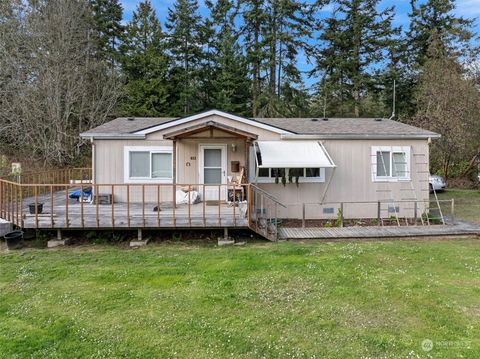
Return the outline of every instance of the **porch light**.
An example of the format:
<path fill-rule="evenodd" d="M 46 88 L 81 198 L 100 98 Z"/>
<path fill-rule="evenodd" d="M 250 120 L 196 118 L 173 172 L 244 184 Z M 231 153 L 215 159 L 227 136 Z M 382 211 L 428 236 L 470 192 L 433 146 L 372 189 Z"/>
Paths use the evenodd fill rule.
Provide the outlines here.
<path fill-rule="evenodd" d="M 233 143 L 232 142 L 231 148 L 232 146 L 232 152 L 236 152 L 237 150 L 237 145 Z"/>

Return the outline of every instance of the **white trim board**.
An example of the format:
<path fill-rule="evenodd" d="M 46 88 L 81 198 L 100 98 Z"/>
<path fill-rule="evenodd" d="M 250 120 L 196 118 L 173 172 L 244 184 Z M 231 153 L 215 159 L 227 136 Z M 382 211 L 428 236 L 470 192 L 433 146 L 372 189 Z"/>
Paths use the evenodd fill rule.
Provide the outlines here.
<path fill-rule="evenodd" d="M 406 182 L 411 181 L 411 146 L 371 146 L 371 168 L 372 182 Z M 376 172 L 377 162 L 377 151 L 384 152 L 390 152 L 390 157 L 392 153 L 405 153 L 406 161 L 406 175 L 402 177 L 390 177 L 392 176 L 383 177 L 377 176 Z M 392 173 L 392 168 L 393 164 L 390 160 L 390 173 Z"/>
<path fill-rule="evenodd" d="M 138 135 L 147 135 L 157 131 L 172 127 L 193 121 L 207 117 L 216 115 L 219 116 L 246 124 L 280 134 L 292 134 L 294 133 L 284 130 L 280 129 L 276 127 L 265 124 L 252 120 L 217 110 L 211 110 L 205 112 L 171 121 L 167 123 L 162 124 L 146 129 L 138 131 L 133 134 Z"/>
<path fill-rule="evenodd" d="M 130 162 L 129 153 L 137 151 L 142 152 L 143 151 L 153 153 L 172 153 L 172 172 L 173 170 L 173 147 L 167 146 L 124 146 L 123 172 L 124 176 L 124 183 L 128 184 L 143 183 L 173 183 L 173 179 L 163 178 L 130 178 L 129 174 L 130 170 Z M 151 166 L 151 161 L 149 165 Z"/>

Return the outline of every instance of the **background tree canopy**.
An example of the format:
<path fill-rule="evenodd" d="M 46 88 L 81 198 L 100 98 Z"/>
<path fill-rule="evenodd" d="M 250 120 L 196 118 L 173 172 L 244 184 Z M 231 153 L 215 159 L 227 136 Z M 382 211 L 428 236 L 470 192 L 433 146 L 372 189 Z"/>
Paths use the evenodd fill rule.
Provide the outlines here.
<path fill-rule="evenodd" d="M 123 23 L 123 8 L 118 0 L 12 0 L 0 2 L 0 152 L 14 159 L 39 161 L 44 165 L 70 165 L 87 154 L 89 146 L 78 137 L 78 133 L 120 115 L 133 116 L 182 116 L 208 109 L 217 108 L 244 116 L 389 117 L 392 111 L 392 83 L 397 82 L 396 119 L 439 132 L 443 137 L 432 146 L 432 171 L 438 171 L 447 176 L 472 176 L 480 155 L 479 87 L 480 71 L 477 43 L 472 20 L 454 15 L 455 0 L 411 1 L 409 26 L 403 29 L 393 26 L 394 7 L 382 7 L 379 0 L 317 0 L 206 0 L 207 15 L 200 14 L 198 0 L 176 0 L 165 15 L 165 23 L 161 23 L 150 1 L 139 1 L 130 21 Z M 309 72 L 298 64 L 302 61 L 311 64 Z"/>

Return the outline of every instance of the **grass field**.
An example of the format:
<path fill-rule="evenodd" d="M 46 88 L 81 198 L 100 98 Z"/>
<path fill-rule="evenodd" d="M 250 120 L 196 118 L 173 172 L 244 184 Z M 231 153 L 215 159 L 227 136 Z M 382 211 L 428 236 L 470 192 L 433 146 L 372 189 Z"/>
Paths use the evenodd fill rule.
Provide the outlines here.
<path fill-rule="evenodd" d="M 438 199 L 455 199 L 455 217 L 466 220 L 475 223 L 480 224 L 480 190 L 449 189 L 438 194 Z M 446 214 L 450 213 L 450 204 L 442 204 L 442 208 Z"/>
<path fill-rule="evenodd" d="M 0 357 L 37 357 L 111 357 L 146 358 L 163 357 L 202 358 L 381 357 L 445 357 L 479 358 L 480 351 L 480 241 L 472 239 L 452 241 L 394 241 L 390 242 L 249 244 L 244 247 L 218 248 L 212 245 L 157 244 L 141 250 L 96 246 L 73 247 L 57 250 L 25 250 L 18 252 L 0 252 Z M 434 349 L 424 352 L 421 342 L 432 339 Z"/>

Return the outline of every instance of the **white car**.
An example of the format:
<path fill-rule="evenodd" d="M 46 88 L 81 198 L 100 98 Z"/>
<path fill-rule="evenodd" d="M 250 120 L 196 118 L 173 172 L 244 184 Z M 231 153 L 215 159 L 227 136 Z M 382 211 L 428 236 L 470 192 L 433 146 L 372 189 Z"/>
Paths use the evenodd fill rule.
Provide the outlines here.
<path fill-rule="evenodd" d="M 444 178 L 440 176 L 436 175 L 430 175 L 429 178 L 429 187 L 430 193 L 434 192 L 441 192 L 445 190 L 446 186 L 446 184 Z"/>

